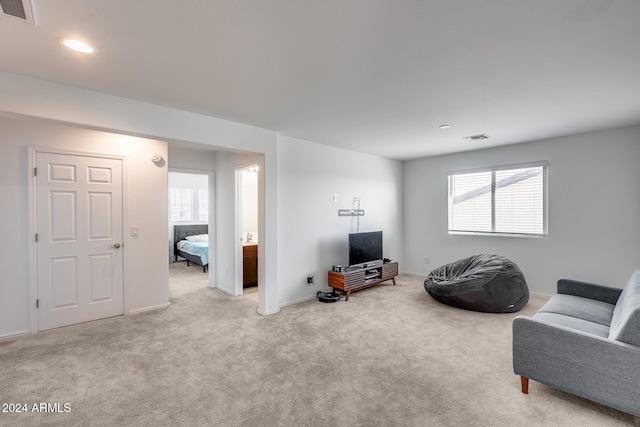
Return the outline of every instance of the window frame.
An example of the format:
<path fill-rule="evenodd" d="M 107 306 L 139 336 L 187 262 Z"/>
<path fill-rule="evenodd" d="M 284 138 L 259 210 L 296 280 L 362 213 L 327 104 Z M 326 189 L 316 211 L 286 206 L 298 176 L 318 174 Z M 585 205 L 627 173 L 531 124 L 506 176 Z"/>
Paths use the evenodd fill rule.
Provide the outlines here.
<path fill-rule="evenodd" d="M 447 227 L 449 235 L 476 235 L 487 236 L 510 237 L 541 238 L 548 238 L 548 185 L 549 161 L 538 161 L 534 162 L 502 165 L 471 169 L 451 171 L 447 172 Z M 495 231 L 496 227 L 496 207 L 495 203 L 496 187 L 496 172 L 507 170 L 526 169 L 535 167 L 542 167 L 542 189 L 543 193 L 542 200 L 542 233 L 529 233 L 501 232 Z M 483 172 L 491 172 L 491 227 L 492 231 L 485 231 L 451 230 L 451 205 L 450 201 L 451 181 L 451 176 L 478 173 Z"/>
<path fill-rule="evenodd" d="M 210 214 L 210 206 L 209 197 L 210 195 L 208 187 L 198 187 L 194 193 L 194 195 L 197 199 L 197 212 L 198 222 L 203 223 L 208 223 Z M 202 196 L 204 193 L 206 196 L 206 203 L 203 205 L 206 205 L 206 216 L 204 220 L 202 218 L 202 207 L 203 209 Z M 194 201 L 194 207 L 196 204 Z"/>
<path fill-rule="evenodd" d="M 194 202 L 195 197 L 194 194 L 194 188 L 186 186 L 169 186 L 169 218 L 170 222 L 175 223 L 188 223 L 195 222 L 194 219 L 195 215 Z M 173 215 L 173 192 L 176 190 L 180 190 L 181 193 L 186 190 L 191 193 L 191 210 L 191 219 L 184 219 L 174 220 Z M 181 201 L 186 200 L 186 198 L 181 197 Z"/>

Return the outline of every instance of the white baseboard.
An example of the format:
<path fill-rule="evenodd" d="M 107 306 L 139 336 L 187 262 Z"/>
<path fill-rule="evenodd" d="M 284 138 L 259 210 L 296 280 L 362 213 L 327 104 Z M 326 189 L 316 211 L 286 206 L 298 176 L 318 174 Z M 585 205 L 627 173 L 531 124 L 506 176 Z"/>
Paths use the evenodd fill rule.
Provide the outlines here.
<path fill-rule="evenodd" d="M 241 296 L 233 292 L 226 289 L 215 286 L 217 287 L 213 287 L 223 292 L 228 295 L 233 296 Z"/>
<path fill-rule="evenodd" d="M 257 312 L 257 313 L 261 315 L 266 316 L 279 313 L 280 312 L 280 308 L 276 308 L 265 312 L 261 311 L 258 307 Z"/>
<path fill-rule="evenodd" d="M 160 309 L 169 307 L 170 303 L 168 301 L 167 303 L 154 306 L 152 306 L 131 310 L 127 313 L 130 315 L 137 314 Z"/>
<path fill-rule="evenodd" d="M 0 342 L 9 340 L 22 336 L 29 335 L 31 334 L 31 330 L 23 330 L 25 331 L 20 331 L 8 334 L 0 335 Z"/>
<path fill-rule="evenodd" d="M 312 296 L 308 296 L 286 302 L 280 304 L 280 307 L 283 307 L 292 305 L 311 300 L 316 298 L 316 295 L 310 295 Z"/>
<path fill-rule="evenodd" d="M 412 276 L 426 279 L 428 275 L 428 274 L 423 273 L 407 272 L 406 271 L 399 274 L 404 275 L 408 275 Z"/>

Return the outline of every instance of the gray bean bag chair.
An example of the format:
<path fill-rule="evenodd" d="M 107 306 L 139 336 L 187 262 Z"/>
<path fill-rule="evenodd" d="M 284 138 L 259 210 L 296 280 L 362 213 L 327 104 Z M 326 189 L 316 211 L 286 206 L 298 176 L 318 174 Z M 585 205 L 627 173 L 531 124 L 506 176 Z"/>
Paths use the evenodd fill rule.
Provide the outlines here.
<path fill-rule="evenodd" d="M 516 312 L 526 305 L 529 299 L 529 291 L 523 274 L 516 264 L 503 256 L 488 254 L 474 255 L 440 267 L 430 273 L 424 283 L 425 290 L 436 300 L 445 304 L 460 308 L 482 312 L 503 313 Z"/>

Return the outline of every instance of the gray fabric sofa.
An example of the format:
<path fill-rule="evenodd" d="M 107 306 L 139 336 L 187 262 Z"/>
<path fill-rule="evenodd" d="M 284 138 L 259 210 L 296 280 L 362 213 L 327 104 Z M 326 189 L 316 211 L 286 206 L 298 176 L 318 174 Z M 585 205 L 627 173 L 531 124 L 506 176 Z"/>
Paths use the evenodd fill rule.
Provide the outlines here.
<path fill-rule="evenodd" d="M 517 316 L 513 322 L 513 365 L 514 373 L 521 376 L 522 393 L 528 393 L 528 383 L 530 379 L 633 415 L 635 425 L 640 427 L 640 270 L 636 270 L 623 290 L 569 279 L 560 279 L 557 284 L 557 292 L 533 317 Z"/>

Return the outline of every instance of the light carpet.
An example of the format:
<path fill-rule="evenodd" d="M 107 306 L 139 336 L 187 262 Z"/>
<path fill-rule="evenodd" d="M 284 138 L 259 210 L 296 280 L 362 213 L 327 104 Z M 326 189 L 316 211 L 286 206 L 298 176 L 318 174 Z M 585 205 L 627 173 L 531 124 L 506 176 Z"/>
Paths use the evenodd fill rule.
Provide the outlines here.
<path fill-rule="evenodd" d="M 206 275 L 171 265 L 171 307 L 142 314 L 117 317 L 40 333 L 0 344 L 0 403 L 27 403 L 28 413 L 0 413 L 0 425 L 126 426 L 175 425 L 175 426 L 631 426 L 633 417 L 533 382 L 530 384 L 530 395 L 521 394 L 519 377 L 512 373 L 511 321 L 517 314 L 532 315 L 546 300 L 536 294 L 521 312 L 515 314 L 486 314 L 451 308 L 435 301 L 423 290 L 422 279 L 401 274 L 394 285 L 384 284 L 351 294 L 349 302 L 326 304 L 314 300 L 283 308 L 279 314 L 265 317 L 256 313 L 256 301 L 246 297 L 232 297 L 206 286 Z M 63 410 L 68 402 L 70 412 L 55 413 L 31 412 L 33 403 L 58 403 Z"/>

